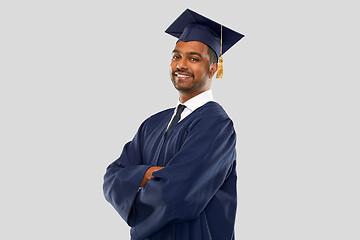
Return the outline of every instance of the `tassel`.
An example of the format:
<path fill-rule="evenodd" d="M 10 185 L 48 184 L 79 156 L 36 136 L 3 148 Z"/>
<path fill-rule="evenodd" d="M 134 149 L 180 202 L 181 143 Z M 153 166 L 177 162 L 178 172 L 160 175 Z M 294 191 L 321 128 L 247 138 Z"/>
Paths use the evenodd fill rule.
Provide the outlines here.
<path fill-rule="evenodd" d="M 220 45 L 220 54 L 218 68 L 216 76 L 216 78 L 222 79 L 223 77 L 223 64 L 222 49 L 222 40 L 223 42 L 222 35 L 223 28 L 221 24 L 221 33 L 220 42 L 221 40 Z"/>
<path fill-rule="evenodd" d="M 221 57 L 223 56 L 219 57 L 219 61 L 218 68 L 216 76 L 216 78 L 222 79 L 223 77 L 223 57 Z"/>

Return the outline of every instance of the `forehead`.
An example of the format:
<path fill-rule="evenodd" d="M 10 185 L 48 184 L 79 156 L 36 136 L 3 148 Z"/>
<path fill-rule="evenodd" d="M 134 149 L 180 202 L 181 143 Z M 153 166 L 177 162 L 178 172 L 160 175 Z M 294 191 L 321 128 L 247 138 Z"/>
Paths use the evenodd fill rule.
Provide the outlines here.
<path fill-rule="evenodd" d="M 208 52 L 208 46 L 205 44 L 201 42 L 197 41 L 188 41 L 186 42 L 182 41 L 178 41 L 176 44 L 174 51 L 175 50 L 176 50 L 180 52 L 180 53 L 195 52 L 206 55 Z"/>

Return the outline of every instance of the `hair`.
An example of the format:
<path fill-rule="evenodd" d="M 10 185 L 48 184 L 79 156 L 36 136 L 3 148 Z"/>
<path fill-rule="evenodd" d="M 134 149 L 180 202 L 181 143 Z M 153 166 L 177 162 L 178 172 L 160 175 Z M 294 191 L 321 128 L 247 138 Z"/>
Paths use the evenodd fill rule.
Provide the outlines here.
<path fill-rule="evenodd" d="M 214 50 L 210 47 L 208 47 L 208 52 L 210 60 L 210 65 L 214 63 L 217 63 L 218 62 L 218 58 Z"/>

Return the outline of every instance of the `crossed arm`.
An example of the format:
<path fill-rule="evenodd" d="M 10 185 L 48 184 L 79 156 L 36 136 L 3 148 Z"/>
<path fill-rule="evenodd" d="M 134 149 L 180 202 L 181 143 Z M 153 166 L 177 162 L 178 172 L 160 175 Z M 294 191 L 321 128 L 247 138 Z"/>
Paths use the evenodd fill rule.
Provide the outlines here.
<path fill-rule="evenodd" d="M 131 233 L 134 239 L 142 239 L 153 234 L 170 222 L 180 222 L 189 221 L 199 216 L 216 192 L 224 182 L 234 165 L 235 158 L 235 144 L 236 136 L 230 119 L 212 119 L 207 118 L 196 125 L 184 142 L 180 151 L 172 157 L 166 167 L 143 165 L 141 154 L 141 131 L 134 137 L 133 141 L 126 144 L 120 157 L 108 167 L 104 179 L 104 193 L 105 197 L 132 228 Z M 146 186 L 146 190 L 138 191 L 138 187 Z M 149 182 L 151 178 L 155 179 Z"/>

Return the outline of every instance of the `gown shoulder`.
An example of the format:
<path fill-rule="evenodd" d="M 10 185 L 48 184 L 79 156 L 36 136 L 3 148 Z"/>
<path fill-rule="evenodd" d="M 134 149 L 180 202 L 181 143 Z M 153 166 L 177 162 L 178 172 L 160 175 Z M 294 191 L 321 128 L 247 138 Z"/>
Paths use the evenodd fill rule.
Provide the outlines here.
<path fill-rule="evenodd" d="M 228 115 L 221 105 L 219 103 L 212 101 L 210 101 L 201 107 L 197 109 L 196 109 L 194 113 L 196 112 L 198 116 L 196 117 L 202 118 L 204 117 L 208 119 L 216 119 L 221 120 L 226 119 L 230 119 Z"/>

